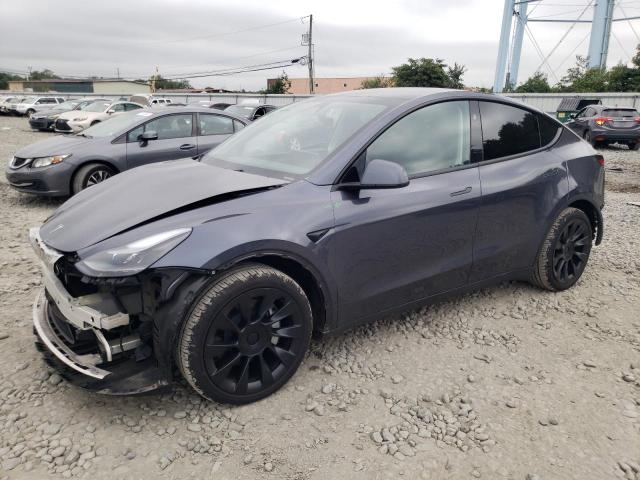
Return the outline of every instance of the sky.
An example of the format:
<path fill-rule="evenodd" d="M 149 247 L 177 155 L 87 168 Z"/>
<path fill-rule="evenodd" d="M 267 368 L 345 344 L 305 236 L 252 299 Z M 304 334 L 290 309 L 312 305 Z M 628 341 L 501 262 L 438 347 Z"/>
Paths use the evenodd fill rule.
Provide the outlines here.
<path fill-rule="evenodd" d="M 492 87 L 503 8 L 503 0 L 282 0 L 111 0 L 107 2 L 98 0 L 0 0 L 0 70 L 22 72 L 47 68 L 62 76 L 98 76 L 130 78 L 148 78 L 157 69 L 165 77 L 291 60 L 306 55 L 306 47 L 301 46 L 301 35 L 308 30 L 308 14 L 313 14 L 313 39 L 315 55 L 315 74 L 319 77 L 342 77 L 390 74 L 392 67 L 403 63 L 410 57 L 440 58 L 452 65 L 455 61 L 468 67 L 463 79 L 467 86 Z M 539 50 L 525 34 L 519 81 L 523 80 L 540 68 L 554 84 L 575 61 L 575 54 L 587 54 L 589 24 L 576 24 L 542 67 L 542 58 L 550 52 L 571 26 L 563 23 L 532 23 L 529 30 Z M 629 62 L 640 39 L 640 20 L 614 23 L 608 59 L 609 66 Z M 266 79 L 278 76 L 282 69 L 191 79 L 192 86 L 255 90 L 266 87 Z M 546 18 L 591 18 L 593 11 L 585 6 L 594 0 L 541 0 L 530 2 L 531 17 Z M 618 0 L 614 17 L 640 16 L 640 0 Z M 290 78 L 307 76 L 306 66 L 293 65 L 284 69 Z"/>

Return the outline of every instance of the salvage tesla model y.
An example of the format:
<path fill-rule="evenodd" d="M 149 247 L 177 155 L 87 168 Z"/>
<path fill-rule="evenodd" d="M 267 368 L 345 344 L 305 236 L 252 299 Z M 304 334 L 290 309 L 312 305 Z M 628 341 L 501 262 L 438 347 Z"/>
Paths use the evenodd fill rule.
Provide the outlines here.
<path fill-rule="evenodd" d="M 490 283 L 507 279 L 524 280 L 551 291 L 572 287 L 584 272 L 592 245 L 600 242 L 603 232 L 604 178 L 603 159 L 586 142 L 545 114 L 502 97 L 450 90 L 401 88 L 359 91 L 305 100 L 279 110 L 252 124 L 205 156 L 202 161 L 184 160 L 157 163 L 127 171 L 69 199 L 39 228 L 31 229 L 31 240 L 43 263 L 44 288 L 33 306 L 37 344 L 51 365 L 59 367 L 65 377 L 80 386 L 111 394 L 132 394 L 166 388 L 177 373 L 203 396 L 220 402 L 245 403 L 265 397 L 284 385 L 302 362 L 312 335 L 317 337 Z"/>

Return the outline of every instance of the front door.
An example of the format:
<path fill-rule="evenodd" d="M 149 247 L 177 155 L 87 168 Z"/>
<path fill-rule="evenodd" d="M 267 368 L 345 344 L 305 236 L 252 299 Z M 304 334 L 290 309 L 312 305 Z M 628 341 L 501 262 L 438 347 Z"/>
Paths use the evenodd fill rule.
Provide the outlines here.
<path fill-rule="evenodd" d="M 405 168 L 410 176 L 410 183 L 407 187 L 387 190 L 333 191 L 332 196 L 336 227 L 331 239 L 332 249 L 331 267 L 338 282 L 338 294 L 344 307 L 339 314 L 343 322 L 354 323 L 371 315 L 465 285 L 472 263 L 473 239 L 480 200 L 480 186 L 478 168 L 470 163 L 470 114 L 468 101 L 451 101 L 428 106 L 409 114 L 392 125 L 372 143 L 358 161 L 363 163 L 362 170 L 371 159 L 382 159 L 397 162 Z"/>
<path fill-rule="evenodd" d="M 127 135 L 127 167 L 131 168 L 150 163 L 168 160 L 174 160 L 186 158 L 194 158 L 198 156 L 197 141 L 194 129 L 193 114 L 189 113 L 169 114 L 154 119 L 130 131 Z M 140 141 L 141 133 L 155 131 L 159 137 L 154 140 Z"/>

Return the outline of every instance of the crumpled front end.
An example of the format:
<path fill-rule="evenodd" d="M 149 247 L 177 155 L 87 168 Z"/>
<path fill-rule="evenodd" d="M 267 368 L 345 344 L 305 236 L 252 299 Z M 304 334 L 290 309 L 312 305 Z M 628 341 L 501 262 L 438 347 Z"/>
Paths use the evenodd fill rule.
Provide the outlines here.
<path fill-rule="evenodd" d="M 159 362 L 154 342 L 153 319 L 144 310 L 145 295 L 153 296 L 145 282 L 136 277 L 98 281 L 86 277 L 74 269 L 72 256 L 66 255 L 48 247 L 39 237 L 39 228 L 30 230 L 30 240 L 41 261 L 44 286 L 38 294 L 33 306 L 33 317 L 36 346 L 43 354 L 46 362 L 57 370 L 67 380 L 80 387 L 112 395 L 127 395 L 151 392 L 168 387 L 171 380 L 170 362 Z"/>

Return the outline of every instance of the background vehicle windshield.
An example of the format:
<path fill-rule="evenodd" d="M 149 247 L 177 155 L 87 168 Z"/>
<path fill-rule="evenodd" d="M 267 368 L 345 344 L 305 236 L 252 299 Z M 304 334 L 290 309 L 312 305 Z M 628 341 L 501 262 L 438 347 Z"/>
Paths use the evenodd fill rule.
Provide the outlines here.
<path fill-rule="evenodd" d="M 249 106 L 251 105 L 246 106 L 238 105 L 232 105 L 226 109 L 228 112 L 237 115 L 247 118 L 252 114 L 255 108 L 254 106 Z"/>
<path fill-rule="evenodd" d="M 35 102 L 37 98 L 38 97 L 27 97 L 20 101 L 22 102 L 19 103 L 26 103 L 30 104 Z"/>
<path fill-rule="evenodd" d="M 133 111 L 120 114 L 121 115 L 114 116 L 107 121 L 98 123 L 84 130 L 81 135 L 94 138 L 110 137 L 121 132 L 129 127 L 148 119 L 152 114 L 148 112 Z"/>
<path fill-rule="evenodd" d="M 388 107 L 382 103 L 376 103 L 370 98 L 358 99 L 354 98 L 326 97 L 294 104 L 278 110 L 250 125 L 226 141 L 203 158 L 203 163 L 219 166 L 281 177 L 292 177 L 304 175 L 316 167 L 351 136 L 381 113 Z"/>
<path fill-rule="evenodd" d="M 604 116 L 613 117 L 635 117 L 640 116 L 637 110 L 633 109 L 606 109 L 602 112 Z"/>
<path fill-rule="evenodd" d="M 79 103 L 78 101 L 66 101 L 62 103 L 61 103 L 54 107 L 56 110 L 58 109 L 65 110 L 63 109 L 71 110 L 76 107 Z"/>
<path fill-rule="evenodd" d="M 108 102 L 103 102 L 97 101 L 99 102 L 94 102 L 87 105 L 80 110 L 91 112 L 103 112 L 112 104 Z"/>

